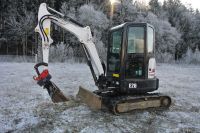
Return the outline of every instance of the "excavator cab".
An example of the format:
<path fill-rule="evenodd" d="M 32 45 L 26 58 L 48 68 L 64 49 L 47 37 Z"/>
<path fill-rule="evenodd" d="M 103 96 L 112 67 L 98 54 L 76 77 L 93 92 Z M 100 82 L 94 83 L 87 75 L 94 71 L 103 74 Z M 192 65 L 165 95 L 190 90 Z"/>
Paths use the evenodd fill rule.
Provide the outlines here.
<path fill-rule="evenodd" d="M 109 34 L 108 48 L 107 59 L 107 75 L 106 75 L 109 87 L 114 87 L 121 93 L 144 93 L 153 91 L 158 89 L 159 80 L 156 78 L 155 73 L 156 62 L 155 61 L 155 34 L 154 27 L 147 23 L 134 23 L 128 22 L 112 28 L 111 27 Z"/>

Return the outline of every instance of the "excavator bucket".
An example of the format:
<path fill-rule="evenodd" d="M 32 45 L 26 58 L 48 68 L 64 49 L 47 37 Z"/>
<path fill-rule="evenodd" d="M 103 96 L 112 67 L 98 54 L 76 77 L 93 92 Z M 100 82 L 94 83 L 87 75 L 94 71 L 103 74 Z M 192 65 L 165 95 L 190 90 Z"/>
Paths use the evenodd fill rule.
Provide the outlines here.
<path fill-rule="evenodd" d="M 79 99 L 86 104 L 91 108 L 96 110 L 101 109 L 102 109 L 102 99 L 101 97 L 86 89 L 81 86 L 79 87 L 79 91 L 77 95 L 77 98 L 81 98 Z"/>
<path fill-rule="evenodd" d="M 51 99 L 54 103 L 63 102 L 69 101 L 70 99 L 65 96 L 64 95 L 60 89 L 51 81 L 48 81 L 44 86 L 45 90 L 46 88 L 48 92 L 51 98 Z"/>

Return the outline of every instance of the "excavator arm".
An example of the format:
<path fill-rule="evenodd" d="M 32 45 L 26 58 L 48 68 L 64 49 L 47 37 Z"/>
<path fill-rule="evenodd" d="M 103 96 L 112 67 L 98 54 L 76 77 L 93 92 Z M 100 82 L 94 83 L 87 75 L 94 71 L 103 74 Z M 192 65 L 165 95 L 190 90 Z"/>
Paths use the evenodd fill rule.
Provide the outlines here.
<path fill-rule="evenodd" d="M 80 24 L 74 20 L 53 9 L 49 7 L 47 7 L 46 3 L 42 3 L 39 8 L 38 17 L 38 24 L 36 28 L 35 27 L 35 32 L 37 32 L 40 34 L 42 41 L 42 48 L 43 62 L 36 64 L 34 68 L 35 68 L 36 71 L 38 76 L 35 76 L 34 79 L 37 80 L 39 85 L 42 86 L 48 90 L 49 94 L 54 102 L 62 102 L 63 100 L 64 99 L 59 99 L 59 97 L 64 97 L 64 96 L 58 87 L 51 81 L 50 82 L 51 76 L 48 71 L 49 55 L 49 50 L 50 46 L 53 42 L 53 40 L 51 37 L 51 24 L 53 23 L 59 26 L 72 34 L 77 37 L 84 51 L 94 80 L 96 85 L 100 88 L 103 87 L 102 82 L 105 76 L 105 72 L 94 43 L 93 42 L 91 31 L 89 26 L 84 27 L 82 24 Z M 42 66 L 43 66 L 43 70 L 40 74 L 38 68 Z M 50 11 L 57 15 L 52 14 L 48 11 Z M 94 66 L 96 69 L 94 70 Z M 96 74 L 95 70 L 97 70 Z M 60 16 L 62 17 L 57 17 Z M 60 93 L 55 93 L 58 92 Z"/>
<path fill-rule="evenodd" d="M 47 7 L 46 3 L 42 3 L 39 8 L 38 17 L 38 24 L 36 28 L 35 27 L 35 31 L 39 33 L 42 39 L 42 47 L 43 61 L 44 63 L 48 64 L 49 60 L 49 50 L 50 46 L 53 42 L 52 38 L 51 37 L 51 23 L 53 23 L 57 25 L 76 36 L 78 39 L 83 48 L 86 55 L 88 61 L 88 65 L 89 65 L 94 79 L 96 83 L 99 78 L 100 77 L 104 75 L 104 70 L 100 59 L 96 48 L 94 42 L 93 44 L 93 40 L 90 28 L 91 27 L 87 26 L 85 27 L 80 24 L 74 20 L 68 17 L 66 18 L 68 19 L 64 19 L 63 20 L 64 16 L 62 13 L 58 12 L 53 9 L 49 7 Z M 53 12 L 62 17 L 63 18 L 60 18 L 56 16 L 51 14 L 48 10 L 52 11 Z M 96 75 L 95 73 L 92 65 L 92 61 L 95 67 L 97 71 Z M 48 70 L 48 65 L 44 66 L 44 70 Z"/>

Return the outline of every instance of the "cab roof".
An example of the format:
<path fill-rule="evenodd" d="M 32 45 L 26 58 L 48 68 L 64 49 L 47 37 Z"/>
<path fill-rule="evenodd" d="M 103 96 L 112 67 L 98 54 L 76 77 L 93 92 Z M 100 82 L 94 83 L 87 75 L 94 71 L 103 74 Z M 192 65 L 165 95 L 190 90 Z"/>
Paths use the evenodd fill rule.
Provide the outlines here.
<path fill-rule="evenodd" d="M 125 23 L 115 26 L 110 29 L 110 31 L 119 29 L 126 26 L 131 25 L 141 26 L 145 26 L 150 25 L 148 26 L 154 27 L 148 23 L 140 22 L 142 23 L 129 22 L 125 22 Z"/>

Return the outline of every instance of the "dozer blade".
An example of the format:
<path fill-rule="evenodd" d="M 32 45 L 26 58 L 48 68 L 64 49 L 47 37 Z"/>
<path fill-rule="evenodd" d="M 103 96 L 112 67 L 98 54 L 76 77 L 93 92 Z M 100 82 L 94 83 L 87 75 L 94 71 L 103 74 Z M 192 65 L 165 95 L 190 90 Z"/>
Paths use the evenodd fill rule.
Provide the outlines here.
<path fill-rule="evenodd" d="M 51 98 L 51 99 L 54 103 L 63 102 L 70 101 L 68 100 L 70 99 L 65 96 L 64 95 L 60 89 L 51 81 L 48 81 L 44 86 L 44 88 L 46 88 Z"/>
<path fill-rule="evenodd" d="M 98 109 L 102 109 L 102 99 L 101 97 L 86 89 L 81 86 L 79 88 L 79 93 L 78 91 L 77 97 L 81 99 L 80 100 L 86 104 L 93 109 L 98 110 Z"/>

